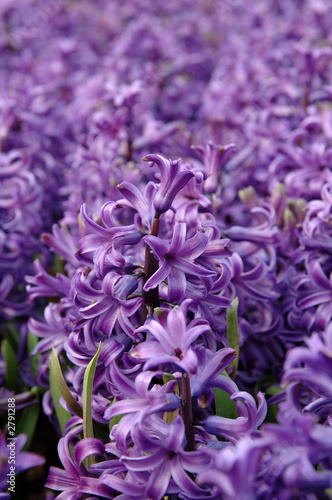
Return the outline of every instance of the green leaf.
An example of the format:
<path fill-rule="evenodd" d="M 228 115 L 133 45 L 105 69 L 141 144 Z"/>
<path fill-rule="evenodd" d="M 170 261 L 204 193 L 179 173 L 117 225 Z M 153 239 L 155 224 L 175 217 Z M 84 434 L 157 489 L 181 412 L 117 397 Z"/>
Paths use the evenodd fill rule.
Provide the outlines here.
<path fill-rule="evenodd" d="M 62 395 L 68 405 L 79 417 L 83 418 L 83 410 L 71 394 L 63 376 L 59 361 L 54 346 L 52 349 L 49 375 L 50 379 L 50 386 L 52 398 L 62 434 L 63 434 L 66 422 L 71 418 L 71 414 L 61 406 L 59 400 Z"/>
<path fill-rule="evenodd" d="M 33 351 L 37 344 L 39 340 L 38 337 L 31 332 L 28 332 L 28 337 L 27 341 L 28 351 L 30 353 Z M 40 357 L 40 353 L 33 356 L 30 354 L 29 358 L 34 376 L 37 377 L 38 373 L 38 361 Z"/>
<path fill-rule="evenodd" d="M 65 425 L 71 417 L 71 414 L 61 406 L 59 400 L 62 396 L 61 392 L 57 384 L 53 371 L 50 369 L 49 377 L 50 383 L 50 387 L 52 399 L 54 405 L 56 416 L 57 416 L 62 436 L 64 434 Z"/>
<path fill-rule="evenodd" d="M 215 403 L 216 411 L 216 415 L 227 418 L 235 419 L 239 416 L 236 407 L 236 402 L 230 399 L 230 395 L 223 390 L 215 386 L 214 391 Z"/>
<path fill-rule="evenodd" d="M 15 352 L 8 340 L 4 339 L 1 344 L 1 350 L 6 366 L 5 384 L 7 389 L 13 391 L 18 394 L 19 390 L 19 376 L 18 365 Z"/>
<path fill-rule="evenodd" d="M 18 331 L 15 327 L 13 323 L 14 322 L 7 322 L 6 326 L 8 331 L 8 336 L 11 341 L 11 345 L 17 350 L 19 346 L 20 340 L 20 335 Z"/>
<path fill-rule="evenodd" d="M 284 391 L 281 388 L 274 384 L 275 385 L 270 386 L 265 392 L 266 395 L 271 396 L 279 394 Z"/>
<path fill-rule="evenodd" d="M 238 315 L 237 315 L 239 299 L 236 296 L 231 303 L 232 309 L 227 309 L 227 331 L 228 345 L 236 351 L 236 357 L 233 361 L 229 366 L 229 368 L 233 368 L 233 371 L 231 373 L 231 377 L 234 381 L 238 366 L 239 354 L 239 349 L 238 326 Z"/>
<path fill-rule="evenodd" d="M 56 253 L 54 260 L 55 275 L 56 274 L 65 274 L 64 271 L 63 259 L 57 254 Z"/>
<path fill-rule="evenodd" d="M 29 450 L 31 443 L 32 443 L 39 416 L 40 408 L 39 404 L 35 404 L 25 408 L 22 412 L 19 418 L 16 430 L 17 435 L 22 433 L 27 436 L 27 440 L 22 449 L 24 451 Z"/>
<path fill-rule="evenodd" d="M 124 415 L 118 415 L 114 417 L 109 421 L 109 431 L 111 431 L 114 426 L 119 423 L 123 416 Z"/>
<path fill-rule="evenodd" d="M 273 375 L 268 375 L 263 377 L 256 383 L 254 391 L 255 396 L 257 401 L 257 393 L 260 391 L 264 392 L 267 397 L 276 395 L 282 393 L 283 391 L 278 382 L 278 378 Z M 264 422 L 277 423 L 278 404 L 270 405 L 268 397 L 267 401 L 268 403 L 267 414 Z"/>
<path fill-rule="evenodd" d="M 34 349 L 36 346 L 39 340 L 38 337 L 31 332 L 29 330 L 28 335 L 27 344 L 29 353 L 31 353 Z"/>
<path fill-rule="evenodd" d="M 115 425 L 120 421 L 123 416 L 123 414 L 119 415 L 117 415 L 111 419 L 110 418 L 109 425 L 109 432 L 111 431 L 114 425 Z M 115 396 L 110 403 L 110 406 L 109 404 L 108 408 L 112 406 L 112 405 L 116 400 Z"/>
<path fill-rule="evenodd" d="M 93 428 L 92 416 L 91 411 L 91 402 L 93 382 L 95 373 L 96 366 L 101 348 L 101 343 L 100 341 L 98 349 L 94 357 L 92 358 L 87 367 L 84 375 L 83 388 L 83 432 L 84 438 L 94 437 Z"/>
<path fill-rule="evenodd" d="M 264 423 L 278 423 L 277 417 L 278 413 L 278 405 L 268 405 L 267 409 L 267 413 Z"/>
<path fill-rule="evenodd" d="M 176 380 L 176 379 L 173 374 L 166 372 L 164 372 L 163 375 L 163 383 L 165 384 L 171 380 Z"/>
<path fill-rule="evenodd" d="M 282 392 L 283 392 L 283 390 L 280 386 L 278 379 L 275 375 L 268 375 L 259 379 L 255 385 L 254 392 L 256 397 L 259 391 L 263 391 L 266 395 L 270 396 L 278 394 Z"/>
<path fill-rule="evenodd" d="M 227 418 L 238 418 L 238 413 L 236 407 L 236 402 L 230 399 L 230 395 L 220 388 L 216 387 L 214 389 L 215 405 L 216 411 L 216 415 L 221 416 Z M 221 375 L 230 378 L 225 369 Z"/>
<path fill-rule="evenodd" d="M 87 367 L 84 375 L 83 388 L 83 438 L 94 438 L 93 423 L 91 409 L 91 405 L 93 382 L 96 368 L 99 355 L 101 348 L 101 343 L 100 341 L 98 349 L 96 353 L 89 363 Z M 94 463 L 94 457 L 89 455 L 86 459 L 86 468 L 88 469 L 90 464 Z"/>

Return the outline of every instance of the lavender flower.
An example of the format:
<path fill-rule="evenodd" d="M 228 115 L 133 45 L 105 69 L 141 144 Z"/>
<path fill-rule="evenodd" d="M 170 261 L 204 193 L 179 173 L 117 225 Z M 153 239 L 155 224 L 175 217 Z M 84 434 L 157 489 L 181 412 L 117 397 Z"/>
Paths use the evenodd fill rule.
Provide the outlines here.
<path fill-rule="evenodd" d="M 145 157 L 144 160 L 151 161 L 158 165 L 160 172 L 160 186 L 154 200 L 154 207 L 157 213 L 161 214 L 170 209 L 175 197 L 179 192 L 195 174 L 188 170 L 181 170 L 181 160 L 174 161 L 165 159 L 159 155 L 150 154 Z M 196 179 L 202 182 L 202 174 L 200 175 L 196 174 Z"/>
<path fill-rule="evenodd" d="M 14 469 L 14 476 L 19 473 L 33 467 L 39 466 L 45 463 L 45 458 L 29 452 L 21 451 L 26 441 L 27 437 L 25 434 L 18 435 L 15 440 L 7 440 L 4 434 L 0 433 L 0 458 L 1 456 L 0 465 L 0 493 L 2 499 L 11 498 L 9 491 L 15 491 L 15 487 L 11 486 L 10 479 L 12 476 L 12 472 Z M 13 456 L 15 457 L 13 462 Z M 8 488 L 10 487 L 14 490 Z"/>
<path fill-rule="evenodd" d="M 116 364 L 112 363 L 110 371 L 110 377 L 119 395 L 119 400 L 113 403 L 105 412 L 104 418 L 110 420 L 119 415 L 123 415 L 120 421 L 111 431 L 112 438 L 115 439 L 118 448 L 126 451 L 127 445 L 126 443 L 128 434 L 132 432 L 137 425 L 141 425 L 145 418 L 152 414 L 163 412 L 168 412 L 176 410 L 180 405 L 181 401 L 173 392 L 176 385 L 175 380 L 169 382 L 162 386 L 155 385 L 150 389 L 152 378 L 160 374 L 154 372 L 146 371 L 139 374 L 136 378 L 134 384 L 118 369 Z"/>
<path fill-rule="evenodd" d="M 204 191 L 209 194 L 215 194 L 217 191 L 218 185 L 220 181 L 221 170 L 233 152 L 235 148 L 235 144 L 230 144 L 225 147 L 223 146 L 217 146 L 210 141 L 206 146 L 200 145 L 193 146 L 193 149 L 198 151 L 201 154 L 203 163 L 206 168 L 207 174 L 207 178 L 204 183 Z"/>
<path fill-rule="evenodd" d="M 147 282 L 143 289 L 147 291 L 157 286 L 166 278 L 168 278 L 168 301 L 180 301 L 184 296 L 186 289 L 186 274 L 197 275 L 202 278 L 215 275 L 215 272 L 202 267 L 193 262 L 198 257 L 203 253 L 208 243 L 207 237 L 202 233 L 197 232 L 194 236 L 186 240 L 186 223 L 176 222 L 175 224 L 171 242 L 167 243 L 159 238 L 151 235 L 144 237 L 144 241 L 149 245 L 157 259 L 161 262 L 161 266 Z"/>
<path fill-rule="evenodd" d="M 210 484 L 214 486 L 212 493 L 216 499 L 219 494 L 225 499 L 242 498 L 250 500 L 255 500 L 258 496 L 258 488 L 256 482 L 260 472 L 261 465 L 260 461 L 267 445 L 266 441 L 258 439 L 254 440 L 249 437 L 245 437 L 237 443 L 236 447 L 228 445 L 218 451 L 211 448 L 205 450 L 205 454 L 214 461 L 212 467 L 205 471 L 198 474 L 197 481 L 200 485 Z"/>
<path fill-rule="evenodd" d="M 198 453 L 186 453 L 183 448 L 185 439 L 183 422 L 178 415 L 170 425 L 156 419 L 151 418 L 147 420 L 148 426 L 143 424 L 142 429 L 137 429 L 135 437 L 135 441 L 139 442 L 141 451 L 149 453 L 136 457 L 123 458 L 122 460 L 127 469 L 132 472 L 149 471 L 149 477 L 146 483 L 144 494 L 147 498 L 159 499 L 168 493 L 181 491 L 193 498 L 203 495 L 206 492 L 196 484 L 194 482 L 185 471 L 193 472 L 204 469 L 209 465 L 201 459 Z"/>
<path fill-rule="evenodd" d="M 137 278 L 134 276 L 126 275 L 122 276 L 112 270 L 104 276 L 101 285 L 92 271 L 86 278 L 82 272 L 78 272 L 74 280 L 76 292 L 75 301 L 78 306 L 78 317 L 76 321 L 76 328 L 82 326 L 90 320 L 98 318 L 98 328 L 108 337 L 111 333 L 117 321 L 125 333 L 132 337 L 135 328 L 129 319 L 140 308 L 142 300 L 140 297 L 134 298 L 127 298 L 131 293 L 135 291 L 138 285 Z"/>
<path fill-rule="evenodd" d="M 148 320 L 144 325 L 136 330 L 136 333 L 146 331 L 150 334 L 150 338 L 135 347 L 131 354 L 137 359 L 144 361 L 144 370 L 170 363 L 181 371 L 195 373 L 198 367 L 198 361 L 195 353 L 190 345 L 200 336 L 210 330 L 210 326 L 207 321 L 195 319 L 186 326 L 186 314 L 190 305 L 191 301 L 187 299 L 180 306 L 173 309 L 167 314 L 167 318 L 164 325 L 155 319 Z"/>
<path fill-rule="evenodd" d="M 70 432 L 63 438 L 59 442 L 59 457 L 66 470 L 59 469 L 55 467 L 51 467 L 48 479 L 46 485 L 50 489 L 63 492 L 59 497 L 68 498 L 69 496 L 74 499 L 78 499 L 85 494 L 102 496 L 104 498 L 114 498 L 112 490 L 106 486 L 100 483 L 99 478 L 94 476 L 94 474 L 87 470 L 84 464 L 84 460 L 91 455 L 102 455 L 104 452 L 104 445 L 100 440 L 93 438 L 87 438 L 84 440 L 78 440 L 77 436 L 74 432 Z M 69 448 L 69 443 L 74 443 L 74 448 L 73 457 L 71 456 Z"/>
<path fill-rule="evenodd" d="M 257 396 L 259 403 L 258 409 L 256 408 L 256 404 L 252 396 L 242 391 L 232 393 L 231 399 L 237 401 L 237 409 L 239 416 L 235 420 L 217 416 L 210 416 L 202 423 L 205 429 L 212 434 L 226 437 L 232 440 L 251 434 L 261 425 L 265 418 L 267 410 L 266 402 L 263 394 L 259 392 Z M 243 398 L 243 403 L 239 400 Z"/>

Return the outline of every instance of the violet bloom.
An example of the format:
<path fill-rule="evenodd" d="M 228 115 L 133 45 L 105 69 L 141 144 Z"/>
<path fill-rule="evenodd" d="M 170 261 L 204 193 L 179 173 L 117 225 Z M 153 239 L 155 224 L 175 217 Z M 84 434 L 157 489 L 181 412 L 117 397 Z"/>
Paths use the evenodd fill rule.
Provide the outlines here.
<path fill-rule="evenodd" d="M 202 317 L 208 321 L 211 327 L 212 335 L 206 339 L 211 350 L 216 350 L 211 347 L 215 334 L 222 335 L 225 331 L 227 325 L 226 318 L 226 310 L 231 307 L 231 300 L 235 297 L 229 296 L 228 290 L 225 284 L 225 276 L 230 279 L 230 273 L 228 267 L 222 265 L 219 270 L 223 272 L 218 279 L 214 280 L 211 278 L 204 278 L 204 283 L 198 278 L 192 278 L 188 281 L 187 286 L 186 296 L 192 300 L 192 307 L 195 312 L 198 311 L 198 315 Z"/>
<path fill-rule="evenodd" d="M 209 462 L 200 450 L 189 452 L 183 451 L 186 441 L 183 421 L 178 414 L 172 423 L 168 424 L 156 416 L 149 417 L 138 427 L 133 430 L 135 444 L 140 451 L 140 455 L 135 457 L 122 457 L 121 461 L 134 476 L 141 477 L 143 472 L 148 472 L 144 493 L 144 497 L 153 500 L 160 500 L 168 493 L 181 493 L 187 495 L 190 499 L 201 498 L 206 494 L 206 490 L 199 487 L 190 477 L 186 471 L 196 473 L 204 470 L 209 466 Z"/>
<path fill-rule="evenodd" d="M 58 446 L 58 451 L 59 457 L 64 467 L 64 470 L 56 467 L 50 467 L 48 478 L 45 486 L 50 489 L 63 492 L 56 498 L 66 500 L 79 500 L 86 495 L 95 499 L 95 495 L 103 498 L 110 499 L 114 498 L 114 491 L 105 485 L 100 483 L 99 477 L 87 470 L 84 464 L 85 459 L 90 456 L 103 456 L 104 452 L 104 446 L 102 442 L 95 438 L 87 438 L 79 440 L 75 432 L 69 432 L 66 436 L 60 439 Z M 70 449 L 70 445 L 74 445 L 72 455 Z"/>
<path fill-rule="evenodd" d="M 332 361 L 331 357 L 332 339 L 332 322 L 330 321 L 326 330 L 322 333 L 314 332 L 309 338 L 305 339 L 305 345 L 293 348 L 288 351 L 284 365 L 284 374 L 282 379 L 284 383 L 291 383 L 291 387 L 298 388 L 291 391 L 292 399 L 296 398 L 294 402 L 296 406 L 304 406 L 297 400 L 300 389 L 303 386 L 312 390 L 316 398 L 324 398 L 325 405 L 330 412 L 332 408 Z M 320 399 L 320 405 L 323 406 L 323 401 Z"/>
<path fill-rule="evenodd" d="M 155 214 L 155 210 L 153 206 L 153 203 L 157 189 L 157 185 L 152 182 L 147 183 L 144 192 L 144 196 L 141 192 L 134 184 L 127 181 L 123 181 L 117 186 L 125 198 L 125 199 L 117 201 L 117 206 L 128 206 L 136 210 L 140 217 L 139 229 L 149 228 L 150 230 Z"/>
<path fill-rule="evenodd" d="M 140 308 L 142 301 L 141 297 L 128 298 L 129 295 L 136 290 L 138 284 L 137 277 L 130 275 L 126 275 L 122 276 L 115 271 L 111 271 L 104 276 L 102 282 L 96 278 L 95 272 L 91 271 L 86 277 L 82 272 L 78 272 L 74 280 L 76 292 L 75 302 L 78 307 L 78 315 L 76 321 L 76 328 L 94 320 L 98 320 L 98 327 L 105 335 L 110 336 L 117 321 L 125 333 L 132 337 L 135 328 L 130 319 L 137 311 Z"/>
<path fill-rule="evenodd" d="M 292 402 L 287 400 L 279 405 L 278 424 L 264 424 L 263 431 L 264 438 L 269 442 L 268 451 L 263 461 L 262 477 L 273 497 L 276 492 L 283 498 L 290 500 L 294 497 L 294 491 L 298 496 L 313 494 L 319 498 L 325 498 L 324 491 L 331 487 L 332 481 L 331 453 L 332 445 L 332 430 L 330 425 L 323 425 L 317 422 L 317 416 L 307 412 L 303 414 L 293 407 Z"/>
<path fill-rule="evenodd" d="M 173 207 L 176 211 L 177 219 L 179 220 L 186 221 L 189 227 L 196 229 L 200 226 L 201 218 L 205 216 L 212 208 L 212 202 L 210 198 L 203 193 L 203 182 L 199 185 L 194 176 L 188 182 L 175 199 L 174 202 Z"/>
<path fill-rule="evenodd" d="M 76 256 L 77 249 L 78 243 L 75 238 L 73 234 L 69 230 L 63 222 L 59 224 L 54 224 L 52 227 L 52 234 L 48 233 L 42 234 L 41 238 L 44 243 L 56 254 L 63 258 L 67 263 L 65 268 L 68 272 L 68 274 L 72 274 L 74 271 L 80 264 Z"/>
<path fill-rule="evenodd" d="M 230 398 L 231 400 L 236 401 L 236 406 L 239 416 L 238 418 L 232 419 L 219 416 L 209 416 L 202 424 L 206 430 L 210 433 L 218 436 L 222 436 L 234 441 L 244 436 L 252 434 L 265 419 L 267 411 L 267 404 L 264 395 L 260 392 L 257 393 L 259 404 L 257 409 L 255 399 L 250 394 L 243 391 L 237 391 L 232 394 Z"/>
<path fill-rule="evenodd" d="M 329 252 L 331 249 L 331 224 L 332 202 L 332 184 L 324 184 L 321 190 L 321 199 L 309 201 L 307 205 L 307 213 L 303 223 L 303 229 L 300 242 L 308 248 L 316 249 L 319 248 Z"/>
<path fill-rule="evenodd" d="M 105 267 L 123 267 L 132 264 L 130 254 L 128 262 L 125 256 L 120 252 L 124 245 L 133 246 L 140 242 L 144 234 L 134 224 L 120 225 L 115 216 L 115 212 L 119 206 L 114 202 L 106 202 L 101 209 L 101 219 L 102 225 L 97 224 L 93 219 L 88 216 L 86 204 L 81 207 L 81 216 L 88 234 L 82 237 L 79 243 L 80 248 L 79 253 L 80 260 L 89 265 L 95 265 L 97 277 L 103 277 Z"/>
<path fill-rule="evenodd" d="M 7 481 L 10 477 L 11 464 L 14 464 L 15 475 L 30 468 L 42 465 L 45 463 L 45 458 L 30 452 L 21 451 L 26 441 L 27 437 L 25 434 L 18 435 L 15 440 L 8 440 L 4 434 L 0 433 L 0 498 L 3 500 L 11 498 L 8 488 L 11 484 Z M 13 463 L 10 458 L 14 455 L 15 458 Z M 3 493 L 7 491 L 9 493 Z"/>
<path fill-rule="evenodd" d="M 15 395 L 14 391 L 7 390 L 5 387 L 1 386 L 0 389 L 0 412 L 4 412 L 4 411 L 8 410 L 8 398 L 15 398 L 15 409 L 20 410 L 32 405 L 38 403 L 38 388 L 34 387 L 28 391 L 23 392 Z M 1 368 L 1 362 L 0 366 Z"/>
<path fill-rule="evenodd" d="M 185 295 L 187 283 L 186 275 L 198 276 L 202 278 L 216 275 L 216 271 L 210 270 L 198 265 L 194 262 L 204 251 L 208 244 L 208 238 L 202 233 L 198 232 L 190 238 L 186 239 L 187 226 L 185 222 L 175 222 L 174 229 L 171 242 L 169 243 L 156 236 L 149 235 L 144 237 L 144 240 L 151 249 L 157 259 L 161 264 L 159 268 L 148 280 L 144 286 L 144 290 L 148 291 L 160 285 L 168 277 L 168 300 L 172 302 L 181 301 Z"/>
<path fill-rule="evenodd" d="M 154 200 L 153 205 L 157 213 L 161 214 L 170 209 L 175 197 L 191 178 L 195 176 L 198 181 L 203 181 L 203 174 L 196 174 L 189 170 L 181 170 L 181 160 L 168 160 L 160 155 L 152 154 L 148 154 L 143 159 L 157 164 L 160 171 L 160 186 Z"/>
<path fill-rule="evenodd" d="M 315 323 L 318 328 L 325 329 L 332 316 L 332 272 L 329 265 L 328 268 L 329 277 L 327 275 L 318 259 L 312 258 L 306 265 L 308 274 L 302 278 L 299 279 L 298 286 L 299 290 L 298 294 L 297 305 L 302 311 L 311 308 L 315 307 Z"/>
<path fill-rule="evenodd" d="M 280 294 L 274 289 L 276 286 L 275 277 L 269 270 L 267 265 L 262 261 L 257 259 L 255 267 L 252 268 L 247 271 L 244 270 L 244 263 L 241 257 L 238 253 L 234 253 L 230 258 L 232 269 L 232 283 L 236 286 L 237 295 L 241 298 L 251 298 L 255 300 L 261 300 L 266 301 L 270 299 L 275 300 L 279 298 Z"/>
<path fill-rule="evenodd" d="M 222 373 L 236 357 L 236 350 L 229 348 L 225 348 L 218 350 L 215 354 L 202 346 L 197 346 L 195 352 L 199 362 L 197 372 L 190 376 L 190 384 L 192 397 L 202 399 L 203 393 L 205 402 L 211 401 L 214 396 L 213 391 L 213 387 L 218 387 L 230 394 L 232 394 L 238 391 L 238 386 L 229 377 L 222 375 Z"/>
<path fill-rule="evenodd" d="M 174 307 L 167 315 L 166 323 L 164 325 L 156 319 L 147 320 L 143 326 L 137 329 L 135 333 L 146 332 L 150 334 L 145 341 L 140 343 L 131 351 L 131 355 L 136 359 L 144 362 L 144 369 L 147 370 L 161 365 L 170 364 L 182 372 L 195 373 L 198 367 L 198 359 L 191 345 L 197 338 L 210 330 L 210 326 L 208 322 L 202 319 L 194 319 L 187 327 L 186 320 L 186 316 L 191 300 L 187 299 L 179 306 Z"/>
<path fill-rule="evenodd" d="M 279 241 L 279 230 L 275 225 L 275 221 L 276 217 L 274 208 L 268 204 L 263 205 L 265 206 L 255 207 L 251 210 L 251 213 L 260 215 L 264 220 L 257 225 L 248 227 L 236 226 L 232 226 L 224 231 L 227 237 L 234 241 L 246 241 L 260 244 L 271 245 L 276 245 Z"/>
<path fill-rule="evenodd" d="M 226 146 L 222 146 L 216 145 L 209 141 L 207 145 L 196 145 L 192 148 L 196 150 L 201 154 L 203 162 L 207 172 L 207 178 L 204 183 L 204 192 L 210 194 L 214 194 L 217 190 L 220 183 L 220 179 L 221 173 L 222 168 L 228 160 L 235 149 L 235 144 L 229 144 Z"/>
<path fill-rule="evenodd" d="M 44 314 L 45 322 L 41 322 L 34 318 L 30 318 L 28 322 L 29 330 L 42 340 L 37 344 L 31 355 L 35 355 L 50 350 L 53 346 L 59 354 L 67 342 L 68 336 L 71 331 L 69 327 L 68 322 L 63 316 L 66 311 L 66 307 L 60 303 L 51 303 L 44 309 Z"/>
<path fill-rule="evenodd" d="M 66 276 L 59 273 L 54 277 L 47 273 L 38 258 L 34 263 L 35 276 L 26 276 L 25 279 L 28 284 L 26 288 L 29 295 L 29 301 L 33 301 L 36 297 L 67 297 L 70 292 L 70 279 Z"/>
<path fill-rule="evenodd" d="M 148 416 L 155 413 L 171 412 L 179 408 L 181 401 L 174 392 L 177 382 L 172 380 L 162 386 L 155 384 L 150 388 L 153 377 L 162 376 L 162 373 L 146 371 L 139 374 L 133 382 L 122 373 L 116 363 L 112 363 L 110 369 L 110 377 L 118 395 L 117 401 L 112 403 L 110 407 L 105 411 L 104 418 L 110 420 L 115 416 L 123 415 L 120 421 L 111 431 L 111 438 L 115 440 L 119 449 L 126 450 L 127 446 L 127 438 L 136 425 L 140 425 L 144 420 Z"/>
<path fill-rule="evenodd" d="M 205 448 L 204 451 L 209 459 L 213 458 L 213 464 L 209 469 L 198 474 L 196 482 L 202 486 L 213 485 L 212 493 L 214 498 L 222 498 L 225 500 L 241 499 L 246 500 L 257 500 L 258 496 L 257 485 L 258 485 L 257 478 L 261 468 L 261 457 L 268 444 L 263 439 L 253 439 L 249 437 L 245 437 L 237 442 L 235 446 L 228 445 L 219 450 Z"/>

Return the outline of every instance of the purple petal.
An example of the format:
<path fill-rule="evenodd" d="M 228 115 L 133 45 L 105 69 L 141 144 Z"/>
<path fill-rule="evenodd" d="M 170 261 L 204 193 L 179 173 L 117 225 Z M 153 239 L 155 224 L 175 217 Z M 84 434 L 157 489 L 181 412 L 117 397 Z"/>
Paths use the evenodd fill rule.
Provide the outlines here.
<path fill-rule="evenodd" d="M 208 242 L 208 238 L 202 233 L 197 232 L 192 238 L 185 241 L 182 250 L 177 254 L 183 258 L 189 258 L 193 260 L 199 257 L 203 253 L 207 246 Z"/>
<path fill-rule="evenodd" d="M 97 455 L 101 456 L 104 452 L 104 445 L 99 439 L 95 438 L 86 438 L 81 440 L 74 446 L 73 453 L 74 459 L 77 464 L 82 472 L 85 473 L 86 471 L 83 462 L 86 458 L 92 455 Z"/>
<path fill-rule="evenodd" d="M 185 273 L 174 267 L 172 267 L 167 279 L 168 285 L 168 293 L 167 297 L 168 301 L 173 302 L 180 302 L 183 298 L 185 294 L 186 290 L 187 283 Z"/>
<path fill-rule="evenodd" d="M 117 476 L 108 474 L 105 474 L 101 476 L 100 480 L 102 483 L 116 491 L 118 491 L 127 495 L 140 498 L 143 498 L 144 490 L 144 485 L 138 484 L 133 484 L 126 481 Z"/>
<path fill-rule="evenodd" d="M 195 498 L 195 495 L 206 495 L 206 491 L 198 486 L 189 476 L 185 471 L 181 462 L 179 454 L 172 459 L 171 463 L 171 467 L 172 477 L 179 488 L 181 492 L 185 492 L 187 496 L 188 495 L 192 495 L 192 498 Z M 205 461 L 206 463 L 206 456 Z"/>
<path fill-rule="evenodd" d="M 182 418 L 178 414 L 175 419 L 169 426 L 167 434 L 165 439 L 163 443 L 164 443 L 165 448 L 176 453 L 177 453 L 182 449 L 185 442 L 184 425 Z"/>
<path fill-rule="evenodd" d="M 154 204 L 154 208 L 159 212 L 165 212 L 170 209 L 175 197 L 181 189 L 183 189 L 190 179 L 194 177 L 194 173 L 189 171 L 183 171 L 178 174 L 175 178 L 171 186 L 168 186 L 167 190 L 160 188 L 155 198 Z"/>
<path fill-rule="evenodd" d="M 326 302 L 330 302 L 332 299 L 332 290 L 328 290 L 330 291 L 321 291 L 312 293 L 306 297 L 302 298 L 303 299 L 298 300 L 298 306 L 302 309 L 306 309 L 310 307 L 316 306 Z"/>
<path fill-rule="evenodd" d="M 189 328 L 186 333 L 183 346 L 185 351 L 200 335 L 212 330 L 210 324 L 203 320 L 201 320 L 202 324 L 198 324 L 193 327 Z"/>
<path fill-rule="evenodd" d="M 150 476 L 145 489 L 145 498 L 156 500 L 162 499 L 166 493 L 171 477 L 171 461 L 166 458 L 158 467 L 153 470 Z"/>
<path fill-rule="evenodd" d="M 160 466 L 164 462 L 167 455 L 167 450 L 162 450 L 161 452 L 156 454 L 146 455 L 139 457 L 123 457 L 121 460 L 129 471 L 141 471 L 150 470 Z M 167 457 L 166 459 L 167 462 Z"/>
<path fill-rule="evenodd" d="M 156 341 L 147 341 L 143 342 L 135 347 L 131 354 L 133 357 L 143 361 L 148 359 L 157 357 L 165 355 L 165 346 Z M 172 346 L 168 346 L 167 346 L 171 352 Z"/>
<path fill-rule="evenodd" d="M 186 334 L 186 321 L 185 317 L 181 308 L 177 306 L 170 311 L 167 317 L 167 336 L 169 337 L 170 345 L 174 347 L 180 346 L 182 347 L 185 334 Z"/>
<path fill-rule="evenodd" d="M 186 232 L 186 223 L 182 223 L 176 221 L 174 226 L 172 239 L 170 247 L 168 253 L 177 254 L 181 251 L 185 242 Z"/>
<path fill-rule="evenodd" d="M 171 267 L 169 265 L 166 261 L 164 261 L 157 271 L 150 277 L 143 287 L 144 291 L 148 291 L 151 289 L 155 288 L 164 281 L 171 271 Z"/>
<path fill-rule="evenodd" d="M 49 470 L 47 481 L 45 485 L 48 488 L 58 491 L 62 491 L 67 490 L 67 491 L 71 488 L 77 488 L 78 490 L 79 484 L 79 477 L 72 476 L 67 470 L 63 470 L 59 468 L 51 466 Z"/>
<path fill-rule="evenodd" d="M 174 265 L 184 272 L 184 273 L 196 276 L 201 276 L 206 277 L 213 276 L 217 274 L 216 271 L 209 270 L 198 265 L 187 261 L 184 259 L 179 257 L 174 261 Z"/>
<path fill-rule="evenodd" d="M 110 234 L 109 230 L 101 226 L 95 222 L 88 216 L 87 212 L 87 208 L 86 204 L 83 204 L 80 211 L 81 217 L 86 228 L 93 233 L 96 233 L 102 237 L 106 238 L 110 238 Z"/>
<path fill-rule="evenodd" d="M 162 240 L 162 239 L 152 235 L 148 235 L 143 238 L 143 239 L 148 246 L 152 249 L 153 253 L 157 259 L 161 261 L 164 257 L 166 253 L 168 253 L 170 245 L 166 242 Z"/>
<path fill-rule="evenodd" d="M 105 411 L 104 416 L 105 420 L 109 420 L 118 415 L 125 415 L 129 413 L 135 413 L 140 411 L 144 409 L 148 406 L 148 401 L 144 399 L 140 399 L 136 398 L 137 399 L 132 399 L 119 401 L 114 403 Z"/>

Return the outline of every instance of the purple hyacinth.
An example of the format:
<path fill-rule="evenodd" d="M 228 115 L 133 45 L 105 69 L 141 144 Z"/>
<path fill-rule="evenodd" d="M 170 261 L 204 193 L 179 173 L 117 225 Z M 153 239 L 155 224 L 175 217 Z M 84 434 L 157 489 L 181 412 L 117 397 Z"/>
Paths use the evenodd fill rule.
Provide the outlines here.
<path fill-rule="evenodd" d="M 181 170 L 181 160 L 167 160 L 160 155 L 150 154 L 143 159 L 155 163 L 156 163 L 160 171 L 160 185 L 154 200 L 154 208 L 156 212 L 160 214 L 165 212 L 170 209 L 174 199 L 181 189 L 184 188 L 190 179 L 195 176 L 197 180 L 202 181 L 203 175 L 198 173 L 195 175 L 191 170 Z"/>
<path fill-rule="evenodd" d="M 194 262 L 204 251 L 208 243 L 207 237 L 203 234 L 198 232 L 190 238 L 186 240 L 186 224 L 181 222 L 176 222 L 174 228 L 172 239 L 169 244 L 156 236 L 150 235 L 145 237 L 144 240 L 152 250 L 155 256 L 162 263 L 159 268 L 144 285 L 144 289 L 147 291 L 159 285 L 164 279 L 168 278 L 168 300 L 173 302 L 182 300 L 186 291 L 186 275 L 197 275 L 201 278 L 212 276 L 216 274 L 213 270 L 210 270 L 198 265 Z"/>
<path fill-rule="evenodd" d="M 21 472 L 34 467 L 39 466 L 45 463 L 45 458 L 34 453 L 23 451 L 22 450 L 27 438 L 26 434 L 20 434 L 13 440 L 8 440 L 5 434 L 1 433 L 0 436 L 0 497 L 3 499 L 9 499 L 12 497 L 11 492 L 15 494 L 15 480 L 11 482 L 11 479 Z"/>
<path fill-rule="evenodd" d="M 170 364 L 181 371 L 192 373 L 196 373 L 198 366 L 198 360 L 195 353 L 191 347 L 191 345 L 199 336 L 204 334 L 210 330 L 210 326 L 208 322 L 200 319 L 194 319 L 187 327 L 186 322 L 186 314 L 191 303 L 190 299 L 186 299 L 180 306 L 173 309 L 167 314 L 167 318 L 163 318 L 162 323 L 156 319 L 148 320 L 143 326 L 136 330 L 136 333 L 147 331 L 150 334 L 146 341 L 140 344 L 132 351 L 132 355 L 136 359 L 144 361 L 144 370 L 160 366 Z"/>

